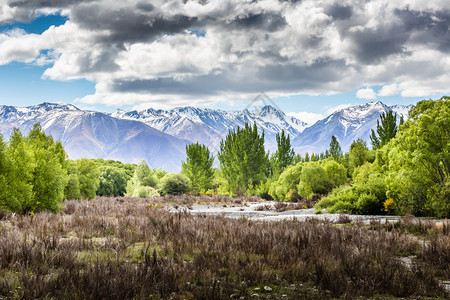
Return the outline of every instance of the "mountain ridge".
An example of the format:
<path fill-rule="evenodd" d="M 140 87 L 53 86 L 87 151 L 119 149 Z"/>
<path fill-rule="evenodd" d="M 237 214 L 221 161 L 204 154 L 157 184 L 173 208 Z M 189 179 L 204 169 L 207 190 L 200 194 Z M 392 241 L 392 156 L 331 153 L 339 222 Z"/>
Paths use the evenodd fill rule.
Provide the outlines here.
<path fill-rule="evenodd" d="M 76 159 L 81 157 L 115 159 L 125 162 L 135 162 L 145 158 L 151 166 L 164 168 L 170 171 L 180 171 L 181 161 L 185 159 L 185 144 L 198 142 L 207 145 L 213 153 L 218 153 L 220 140 L 224 138 L 229 130 L 244 126 L 245 122 L 256 123 L 259 129 L 265 132 L 266 148 L 273 153 L 276 148 L 275 135 L 284 130 L 290 135 L 293 148 L 299 154 L 323 152 L 328 149 L 332 134 L 336 136 L 344 152 L 348 150 L 352 141 L 362 137 L 370 146 L 369 131 L 375 127 L 381 113 L 392 110 L 398 113 L 398 118 L 407 114 L 412 105 L 408 106 L 398 105 L 388 106 L 379 101 L 376 101 L 341 109 L 309 126 L 304 122 L 283 112 L 275 107 L 267 105 L 259 108 L 233 111 L 215 110 L 207 108 L 179 107 L 170 110 L 154 109 L 124 111 L 119 109 L 111 114 L 80 109 L 71 104 L 45 102 L 41 104 L 26 107 L 0 106 L 0 133 L 6 136 L 10 135 L 14 127 L 18 127 L 22 132 L 27 133 L 34 123 L 40 122 L 45 131 L 61 141 L 70 157 Z"/>

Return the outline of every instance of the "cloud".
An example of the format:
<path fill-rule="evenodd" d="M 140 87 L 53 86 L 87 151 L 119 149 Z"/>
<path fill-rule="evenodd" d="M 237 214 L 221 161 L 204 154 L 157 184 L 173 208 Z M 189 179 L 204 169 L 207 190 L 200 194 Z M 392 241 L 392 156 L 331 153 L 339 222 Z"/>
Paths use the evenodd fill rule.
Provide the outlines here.
<path fill-rule="evenodd" d="M 370 100 L 375 99 L 377 98 L 377 94 L 375 93 L 373 89 L 369 88 L 362 88 L 364 89 L 359 89 L 356 94 L 356 97 L 360 99 L 365 99 Z"/>
<path fill-rule="evenodd" d="M 347 92 L 357 90 L 357 98 L 376 99 L 376 94 L 369 86 L 383 86 L 378 95 L 385 96 L 395 94 L 424 97 L 438 93 L 448 93 L 450 78 L 450 7 L 446 0 L 427 1 L 353 0 L 314 0 L 292 1 L 271 0 L 257 1 L 225 0 L 155 0 L 151 1 L 133 0 L 8 0 L 0 6 L 0 24 L 29 21 L 43 14 L 60 13 L 69 18 L 66 23 L 58 27 L 51 27 L 41 35 L 0 33 L 0 65 L 16 61 L 49 66 L 42 76 L 54 80 L 86 79 L 96 83 L 96 92 L 77 101 L 115 105 L 167 104 L 174 106 L 186 103 L 206 104 L 216 101 L 250 98 L 263 91 L 276 95 L 308 94 L 312 95 Z"/>
<path fill-rule="evenodd" d="M 381 97 L 388 96 L 393 96 L 398 94 L 400 90 L 398 84 L 394 83 L 395 84 L 385 85 L 381 88 L 381 90 L 376 94 Z"/>
<path fill-rule="evenodd" d="M 286 114 L 289 116 L 292 116 L 300 120 L 305 122 L 309 125 L 316 123 L 316 122 L 325 118 L 323 115 L 314 113 L 306 112 L 291 112 Z"/>

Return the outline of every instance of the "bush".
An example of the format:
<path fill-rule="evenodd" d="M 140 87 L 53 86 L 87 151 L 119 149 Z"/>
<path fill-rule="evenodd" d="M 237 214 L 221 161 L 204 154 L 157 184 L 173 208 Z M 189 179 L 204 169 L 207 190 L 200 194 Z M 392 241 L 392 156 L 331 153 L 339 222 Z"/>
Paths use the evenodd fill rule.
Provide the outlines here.
<path fill-rule="evenodd" d="M 297 163 L 296 165 L 287 167 L 282 173 L 277 181 L 273 182 L 270 187 L 269 191 L 269 195 L 274 199 L 280 201 L 289 201 L 289 195 L 293 191 L 297 192 L 297 186 L 300 181 L 300 177 L 304 163 Z"/>
<path fill-rule="evenodd" d="M 159 190 L 161 195 L 165 195 L 169 194 L 173 195 L 177 195 L 189 192 L 193 188 L 190 179 L 186 175 L 177 173 L 169 173 L 162 178 L 160 182 L 160 186 Z"/>
<path fill-rule="evenodd" d="M 142 186 L 138 187 L 133 196 L 140 198 L 152 198 L 159 197 L 160 195 L 157 190 L 151 187 L 147 186 Z"/>
<path fill-rule="evenodd" d="M 298 186 L 298 192 L 300 196 L 305 197 L 311 197 L 315 194 L 326 194 L 331 188 L 331 184 L 326 174 L 325 170 L 319 162 L 310 162 L 305 164 L 302 170 L 300 177 L 300 182 Z"/>
<path fill-rule="evenodd" d="M 367 163 L 355 169 L 353 186 L 343 186 L 332 191 L 328 197 L 324 198 L 318 203 L 317 208 L 321 209 L 325 208 L 330 213 L 335 213 L 352 212 L 362 214 L 385 214 L 384 205 L 383 205 L 387 198 L 386 194 L 387 192 L 386 180 L 385 176 L 377 171 L 377 166 L 374 164 Z"/>
<path fill-rule="evenodd" d="M 360 195 L 357 202 L 356 203 L 356 207 L 359 213 L 362 214 L 382 214 L 382 209 L 380 212 L 380 202 L 376 196 L 372 194 L 365 194 L 365 193 Z"/>

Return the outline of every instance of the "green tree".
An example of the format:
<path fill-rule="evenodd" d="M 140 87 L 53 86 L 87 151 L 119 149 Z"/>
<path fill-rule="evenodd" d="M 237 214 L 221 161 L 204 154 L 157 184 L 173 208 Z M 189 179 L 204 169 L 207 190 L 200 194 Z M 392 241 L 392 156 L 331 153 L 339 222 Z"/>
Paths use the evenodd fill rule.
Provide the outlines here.
<path fill-rule="evenodd" d="M 337 161 L 340 161 L 343 157 L 343 153 L 339 143 L 336 137 L 336 136 L 333 135 L 330 142 L 329 156 L 326 157 L 330 157 Z"/>
<path fill-rule="evenodd" d="M 289 135 L 286 135 L 283 129 L 280 135 L 279 133 L 276 134 L 277 150 L 273 156 L 274 160 L 274 165 L 275 173 L 281 174 L 286 167 L 293 164 L 295 156 L 294 150 L 292 149 Z"/>
<path fill-rule="evenodd" d="M 7 145 L 5 141 L 3 140 L 3 136 L 4 135 L 0 134 L 0 209 L 6 207 L 6 204 L 8 200 L 8 189 L 9 189 L 7 180 L 9 176 L 8 175 L 10 172 L 10 163 L 7 156 Z"/>
<path fill-rule="evenodd" d="M 192 183 L 192 190 L 197 193 L 200 192 L 205 192 L 213 187 L 214 171 L 212 167 L 214 160 L 214 158 L 207 147 L 204 145 L 197 144 L 191 144 L 186 146 L 186 161 L 182 163 L 182 173 L 186 175 L 190 179 Z"/>
<path fill-rule="evenodd" d="M 402 126 L 397 136 L 388 148 L 389 168 L 389 196 L 395 200 L 399 209 L 419 215 L 433 215 L 441 217 L 450 217 L 450 133 L 450 97 L 443 97 L 439 100 L 435 101 L 430 100 L 418 102 L 411 110 L 409 114 L 410 118 Z"/>
<path fill-rule="evenodd" d="M 68 160 L 67 164 L 68 178 L 68 182 L 65 188 L 64 195 L 65 195 L 65 199 L 75 199 L 77 200 L 81 198 L 80 185 L 79 179 L 78 176 L 77 164 L 76 162 L 72 160 Z"/>
<path fill-rule="evenodd" d="M 280 201 L 293 201 L 298 200 L 299 197 L 297 187 L 300 181 L 300 177 L 302 172 L 302 168 L 306 164 L 301 162 L 294 165 L 288 166 L 280 175 L 277 181 L 273 182 L 270 186 L 269 191 L 269 195 L 274 199 Z"/>
<path fill-rule="evenodd" d="M 33 126 L 26 139 L 26 142 L 31 149 L 33 164 L 33 168 L 31 184 L 33 187 L 33 205 L 25 209 L 32 211 L 40 211 L 46 209 L 55 212 L 59 210 L 59 204 L 64 198 L 64 190 L 67 184 L 68 178 L 67 173 L 66 154 L 60 142 L 55 143 L 50 135 L 46 135 L 39 123 Z"/>
<path fill-rule="evenodd" d="M 99 186 L 99 182 L 100 172 L 95 162 L 91 160 L 85 158 L 76 161 L 77 172 L 79 181 L 80 191 L 81 197 L 85 199 L 94 199 L 96 196 L 96 192 Z"/>
<path fill-rule="evenodd" d="M 348 165 L 350 174 L 358 167 L 362 165 L 366 162 L 370 160 L 370 152 L 367 146 L 367 144 L 363 139 L 359 138 L 357 140 L 353 141 L 350 147 L 350 150 L 348 154 Z"/>
<path fill-rule="evenodd" d="M 114 167 L 108 166 L 104 166 L 99 168 L 100 172 L 100 177 L 99 186 L 97 190 L 97 195 L 104 196 L 113 196 L 117 197 L 120 196 L 124 196 L 126 192 L 127 182 L 127 176 L 124 170 Z"/>
<path fill-rule="evenodd" d="M 378 149 L 387 144 L 390 140 L 396 136 L 398 130 L 397 123 L 397 114 L 391 110 L 386 113 L 383 112 L 380 116 L 380 118 L 377 122 L 376 133 L 372 128 L 370 138 L 372 145 L 372 149 Z"/>
<path fill-rule="evenodd" d="M 178 195 L 183 194 L 189 192 L 192 188 L 192 184 L 190 180 L 186 175 L 178 173 L 168 173 L 161 179 L 160 183 L 160 187 L 159 191 L 161 195 Z"/>
<path fill-rule="evenodd" d="M 218 156 L 223 176 L 228 181 L 228 190 L 235 194 L 244 194 L 248 190 L 264 181 L 267 177 L 267 167 L 269 163 L 268 154 L 266 154 L 264 146 L 264 131 L 260 136 L 258 133 L 256 123 L 252 126 L 246 123 L 245 127 L 234 130 L 230 130 L 225 139 L 221 141 Z"/>
<path fill-rule="evenodd" d="M 7 159 L 10 164 L 8 172 L 6 176 L 7 188 L 5 192 L 5 197 L 2 202 L 2 206 L 9 211 L 18 212 L 25 212 L 31 208 L 34 200 L 32 183 L 33 177 L 33 170 L 34 168 L 32 154 L 25 141 L 25 139 L 21 132 L 15 127 L 11 136 L 10 137 L 7 152 Z"/>
<path fill-rule="evenodd" d="M 156 187 L 158 183 L 158 179 L 156 175 L 148 165 L 146 161 L 142 160 L 137 166 L 136 169 L 136 173 L 139 181 L 142 186 L 147 186 Z"/>

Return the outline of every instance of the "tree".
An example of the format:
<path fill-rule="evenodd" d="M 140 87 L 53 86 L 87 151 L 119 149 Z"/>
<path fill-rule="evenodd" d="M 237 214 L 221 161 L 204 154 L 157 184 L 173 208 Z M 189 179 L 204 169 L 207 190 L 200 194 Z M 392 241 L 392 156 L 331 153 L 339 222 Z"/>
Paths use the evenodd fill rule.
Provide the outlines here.
<path fill-rule="evenodd" d="M 54 142 L 52 137 L 46 135 L 39 124 L 35 124 L 26 138 L 18 129 L 14 127 L 8 146 L 3 142 L 3 138 L 0 139 L 0 207 L 14 212 L 23 213 L 32 213 L 43 210 L 49 210 L 55 212 L 60 209 L 59 204 L 64 198 L 64 189 L 67 183 L 66 155 L 60 142 Z"/>
<path fill-rule="evenodd" d="M 8 199 L 8 190 L 7 192 L 8 187 L 7 183 L 8 177 L 9 172 L 10 174 L 10 163 L 7 156 L 7 145 L 5 141 L 3 140 L 3 136 L 4 135 L 0 134 L 0 208 L 5 207 L 6 207 L 6 203 Z"/>
<path fill-rule="evenodd" d="M 409 112 L 410 119 L 404 123 L 396 138 L 388 145 L 389 171 L 389 194 L 396 202 L 398 207 L 404 212 L 411 212 L 416 215 L 432 215 L 442 217 L 450 217 L 450 97 L 444 97 L 436 101 L 430 100 L 418 102 Z"/>
<path fill-rule="evenodd" d="M 141 186 L 147 186 L 156 187 L 158 183 L 158 179 L 154 173 L 145 160 L 142 160 L 138 165 L 136 168 L 136 173 Z"/>
<path fill-rule="evenodd" d="M 96 192 L 99 186 L 99 182 L 100 172 L 95 162 L 91 160 L 87 159 L 81 159 L 76 161 L 77 172 L 79 180 L 80 190 L 81 197 L 87 199 L 94 199 L 96 196 Z"/>
<path fill-rule="evenodd" d="M 177 195 L 189 192 L 192 188 L 192 184 L 190 180 L 186 175 L 177 173 L 169 173 L 162 178 L 160 182 L 160 195 L 166 195 L 168 194 L 173 195 Z"/>
<path fill-rule="evenodd" d="M 367 144 L 363 139 L 359 138 L 357 140 L 353 141 L 350 147 L 350 150 L 348 154 L 348 165 L 350 173 L 350 175 L 352 174 L 353 170 L 362 165 L 370 159 L 370 152 L 367 146 Z"/>
<path fill-rule="evenodd" d="M 46 135 L 39 123 L 33 126 L 26 139 L 26 142 L 31 149 L 33 164 L 32 178 L 31 182 L 34 199 L 31 207 L 22 208 L 33 212 L 47 209 L 54 212 L 59 211 L 59 204 L 64 198 L 64 191 L 68 180 L 66 158 L 67 156 L 60 142 L 54 142 L 52 136 Z"/>
<path fill-rule="evenodd" d="M 194 144 L 186 145 L 186 153 L 187 157 L 185 162 L 182 162 L 182 173 L 186 175 L 190 179 L 192 183 L 192 190 L 197 193 L 200 192 L 204 192 L 212 188 L 212 184 L 214 176 L 214 171 L 212 167 L 214 160 L 214 158 L 207 147 L 198 143 Z"/>
<path fill-rule="evenodd" d="M 238 194 L 244 194 L 248 189 L 261 183 L 267 178 L 266 173 L 269 160 L 264 147 L 264 131 L 260 136 L 258 133 L 256 123 L 251 127 L 247 122 L 245 127 L 234 130 L 230 130 L 225 139 L 221 141 L 218 156 L 223 176 L 228 181 L 228 190 L 233 193 Z"/>
<path fill-rule="evenodd" d="M 300 182 L 300 177 L 302 173 L 302 169 L 305 164 L 301 162 L 294 165 L 288 166 L 280 175 L 277 181 L 273 182 L 269 189 L 269 194 L 273 199 L 281 201 L 291 201 L 298 200 L 299 197 L 298 194 L 297 186 Z"/>
<path fill-rule="evenodd" d="M 31 183 L 33 176 L 33 167 L 31 151 L 27 146 L 23 134 L 16 128 L 14 128 L 9 140 L 9 144 L 7 150 L 6 155 L 9 162 L 9 169 L 6 176 L 7 187 L 1 205 L 7 210 L 15 212 L 24 212 L 27 207 L 31 207 L 34 199 L 33 194 L 33 187 Z"/>
<path fill-rule="evenodd" d="M 339 161 L 343 158 L 343 154 L 339 143 L 336 137 L 336 136 L 333 135 L 331 139 L 329 153 L 329 157 L 332 157 L 334 160 Z"/>
<path fill-rule="evenodd" d="M 127 182 L 127 176 L 125 172 L 121 169 L 114 167 L 107 166 L 99 168 L 100 172 L 100 177 L 99 186 L 97 190 L 97 195 L 104 196 L 113 196 L 117 197 L 120 196 L 124 196 L 126 192 Z"/>
<path fill-rule="evenodd" d="M 383 112 L 380 116 L 380 118 L 377 122 L 376 133 L 372 128 L 370 138 L 372 145 L 372 149 L 378 149 L 387 144 L 390 140 L 396 136 L 398 130 L 397 123 L 397 114 L 391 110 L 386 113 Z"/>
<path fill-rule="evenodd" d="M 279 133 L 276 134 L 277 150 L 274 155 L 274 169 L 277 174 L 281 174 L 284 169 L 288 166 L 293 164 L 295 155 L 294 151 L 291 146 L 290 137 L 289 135 L 286 135 L 283 129 L 280 135 Z"/>

